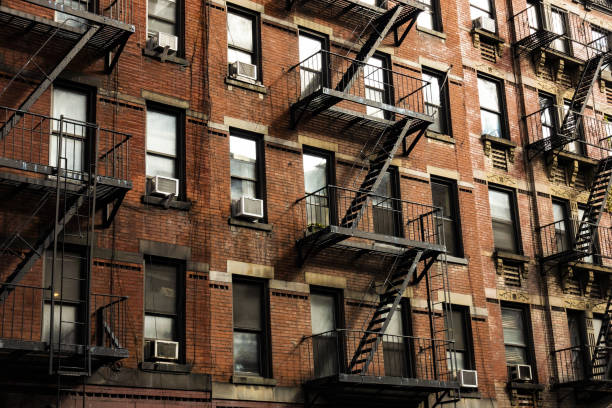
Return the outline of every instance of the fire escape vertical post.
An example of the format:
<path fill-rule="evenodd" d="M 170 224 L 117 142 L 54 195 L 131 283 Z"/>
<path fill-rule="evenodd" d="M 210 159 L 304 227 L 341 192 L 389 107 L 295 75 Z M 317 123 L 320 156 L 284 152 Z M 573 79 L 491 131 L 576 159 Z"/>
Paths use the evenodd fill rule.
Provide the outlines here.
<path fill-rule="evenodd" d="M 48 366 L 49 374 L 53 375 L 54 346 L 53 342 L 54 334 L 55 303 L 54 299 L 57 249 L 57 239 L 59 227 L 60 188 L 61 184 L 60 180 L 61 170 L 61 162 L 64 120 L 64 116 L 60 114 L 59 127 L 59 131 L 57 137 L 56 173 L 56 189 L 55 212 L 54 230 L 53 251 L 51 272 L 51 276 L 50 295 L 51 302 L 49 320 L 49 362 Z"/>

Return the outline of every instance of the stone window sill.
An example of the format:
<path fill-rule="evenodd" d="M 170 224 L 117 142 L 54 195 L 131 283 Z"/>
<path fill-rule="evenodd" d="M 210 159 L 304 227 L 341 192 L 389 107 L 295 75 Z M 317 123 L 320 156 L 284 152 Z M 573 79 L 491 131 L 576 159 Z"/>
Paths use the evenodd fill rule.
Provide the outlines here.
<path fill-rule="evenodd" d="M 174 209 L 183 211 L 187 211 L 191 209 L 192 203 L 189 201 L 181 201 L 174 198 L 170 198 L 160 197 L 148 195 L 142 195 L 141 198 L 141 202 L 144 204 L 162 207 L 168 209 Z"/>
<path fill-rule="evenodd" d="M 468 265 L 468 261 L 466 258 L 451 256 L 452 255 L 447 255 L 446 258 L 446 260 L 448 263 L 461 265 Z"/>
<path fill-rule="evenodd" d="M 164 362 L 141 362 L 140 365 L 140 369 L 144 371 L 151 371 L 155 372 L 166 373 L 187 374 L 191 372 L 192 366 L 189 364 L 183 364 Z"/>
<path fill-rule="evenodd" d="M 508 384 L 508 388 L 511 389 L 530 391 L 542 391 L 546 388 L 544 384 L 530 383 L 519 382 L 509 381 Z"/>
<path fill-rule="evenodd" d="M 516 262 L 528 263 L 530 261 L 530 257 L 519 254 L 504 251 L 498 250 L 496 250 L 494 254 L 495 258 L 499 258 L 507 261 Z"/>
<path fill-rule="evenodd" d="M 455 140 L 451 136 L 434 132 L 430 131 L 426 131 L 425 137 L 444 142 L 450 144 L 456 144 Z"/>
<path fill-rule="evenodd" d="M 488 32 L 488 31 L 476 28 L 472 28 L 472 34 L 477 34 L 481 37 L 483 37 L 488 40 L 495 43 L 499 44 L 503 44 L 505 41 L 504 39 L 493 33 Z"/>
<path fill-rule="evenodd" d="M 509 148 L 516 148 L 518 144 L 508 139 L 493 136 L 488 134 L 484 134 L 483 136 L 482 134 L 482 140 L 486 142 L 488 141 L 489 142 L 493 144 L 500 145 Z"/>
<path fill-rule="evenodd" d="M 254 222 L 243 220 L 236 218 L 231 217 L 227 220 L 229 225 L 241 227 L 253 229 L 267 232 L 271 232 L 273 229 L 273 225 L 265 223 Z"/>
<path fill-rule="evenodd" d="M 274 379 L 257 376 L 247 375 L 233 375 L 231 378 L 231 382 L 234 384 L 257 385 L 266 386 L 272 386 L 272 387 L 277 385 L 277 381 Z"/>
<path fill-rule="evenodd" d="M 142 54 L 149 57 L 156 59 L 162 62 L 168 62 L 176 64 L 181 66 L 186 67 L 190 65 L 188 61 L 175 55 L 168 55 L 165 51 L 160 52 L 144 48 L 142 50 Z"/>
<path fill-rule="evenodd" d="M 425 34 L 426 34 L 439 38 L 443 40 L 446 40 L 446 35 L 445 33 L 417 25 L 416 30 Z"/>
<path fill-rule="evenodd" d="M 252 83 L 235 78 L 226 77 L 224 82 L 228 85 L 235 86 L 244 89 L 253 91 L 264 95 L 267 94 L 267 88 L 259 83 Z"/>

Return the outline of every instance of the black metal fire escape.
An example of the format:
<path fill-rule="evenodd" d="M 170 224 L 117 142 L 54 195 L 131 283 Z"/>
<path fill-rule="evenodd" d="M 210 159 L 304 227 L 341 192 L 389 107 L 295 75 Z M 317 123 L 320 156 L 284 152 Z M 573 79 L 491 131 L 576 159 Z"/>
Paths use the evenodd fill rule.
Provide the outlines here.
<path fill-rule="evenodd" d="M 424 278 L 427 286 L 428 306 L 431 339 L 449 339 L 450 324 L 437 322 L 447 317 L 445 311 L 449 303 L 446 263 L 437 257 L 446 255 L 444 242 L 428 243 L 428 237 L 413 237 L 409 244 L 400 243 L 395 246 L 396 251 L 385 279 L 383 293 L 348 364 L 348 374 L 366 375 L 407 287 L 418 283 Z M 379 187 L 392 161 L 402 146 L 407 146 L 404 151 L 405 156 L 410 153 L 433 120 L 433 113 L 410 112 L 393 121 L 387 119 L 385 124 L 379 128 L 379 133 L 368 155 L 369 160 L 367 172 L 336 227 L 328 228 L 307 235 L 298 242 L 302 262 L 307 257 L 326 248 L 333 247 L 352 237 L 377 240 L 385 238 L 378 234 L 360 234 L 358 228 L 373 194 Z M 333 106 L 344 100 L 361 103 L 359 99 L 344 95 L 363 71 L 365 66 L 385 37 L 391 32 L 395 32 L 396 45 L 401 42 L 415 22 L 421 7 L 415 4 L 399 1 L 393 3 L 393 7 L 381 14 L 372 16 L 368 37 L 335 87 L 303 97 L 291 106 L 292 125 L 296 126 L 307 111 L 312 117 L 333 109 Z M 356 8 L 364 8 L 367 13 L 375 8 L 356 1 L 330 2 L 343 13 L 354 12 Z M 457 402 L 448 396 L 449 390 L 430 389 L 440 401 Z M 443 364 L 438 361 L 433 363 L 434 371 L 443 365 L 447 369 L 446 350 L 443 356 L 438 356 L 439 350 L 432 352 L 433 359 L 440 358 Z M 336 118 L 347 116 L 346 111 L 339 108 L 329 115 Z M 401 35 L 397 34 L 398 28 L 407 23 L 406 31 Z M 348 119 L 352 124 L 364 118 L 357 115 L 357 119 Z M 302 5 L 314 2 L 296 0 Z M 288 1 L 289 9 L 294 1 Z M 443 292 L 445 296 L 439 297 L 439 292 Z M 439 228 L 433 228 L 439 235 Z M 426 228 L 420 228 L 423 235 Z M 322 3 L 318 0 L 313 3 Z"/>
<path fill-rule="evenodd" d="M 15 305 L 20 298 L 24 305 L 27 291 L 41 293 L 36 297 L 50 307 L 45 323 L 49 332 L 49 338 L 33 337 L 34 328 L 30 327 L 30 333 L 0 333 L 0 354 L 27 356 L 36 365 L 41 358 L 48 358 L 48 373 L 63 376 L 86 376 L 92 373 L 92 354 L 99 361 L 111 361 L 128 356 L 113 330 L 119 328 L 103 319 L 95 328 L 101 332 L 96 340 L 100 347 L 91 344 L 91 312 L 109 314 L 120 306 L 110 301 L 103 305 L 91 302 L 90 282 L 93 263 L 94 230 L 97 210 L 109 206 L 103 216 L 102 228 L 109 226 L 131 184 L 128 179 L 128 153 L 130 136 L 89 123 L 74 121 L 63 117 L 55 118 L 30 112 L 36 102 L 71 63 L 88 64 L 101 58 L 105 58 L 105 73 L 111 73 L 135 27 L 131 23 L 133 10 L 130 1 L 79 2 L 85 9 L 74 9 L 64 3 L 39 0 L 23 0 L 28 3 L 60 13 L 61 18 L 51 19 L 0 4 L 0 26 L 35 50 L 0 92 L 0 98 L 10 96 L 10 100 L 3 102 L 11 106 L 0 108 L 0 167 L 10 171 L 0 173 L 0 186 L 17 198 L 27 200 L 23 210 L 31 210 L 30 215 L 18 224 L 0 244 L 0 258 L 7 261 L 0 283 L 0 305 Z M 34 287 L 20 283 L 39 260 L 52 249 L 50 283 L 49 287 Z M 83 256 L 84 274 L 77 278 L 64 275 L 65 246 L 71 239 L 84 249 Z M 82 292 L 81 299 L 69 301 L 81 311 L 79 320 L 63 315 L 63 280 L 77 280 Z M 17 82 L 31 83 L 36 76 L 41 78 L 23 99 L 12 89 Z M 65 341 L 63 332 L 74 325 L 80 334 L 76 343 Z M 4 314 L 4 320 L 18 319 L 17 308 L 12 316 Z M 83 153 L 77 153 L 75 143 L 82 143 Z M 51 157 L 51 144 L 55 144 L 57 156 Z M 72 142 L 73 152 L 66 151 Z M 58 53 L 60 60 L 52 60 Z"/>

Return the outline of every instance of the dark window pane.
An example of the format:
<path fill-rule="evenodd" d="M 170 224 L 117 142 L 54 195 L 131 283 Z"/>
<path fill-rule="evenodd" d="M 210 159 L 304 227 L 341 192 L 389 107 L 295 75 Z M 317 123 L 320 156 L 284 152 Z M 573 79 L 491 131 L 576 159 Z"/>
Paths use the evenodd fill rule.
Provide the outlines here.
<path fill-rule="evenodd" d="M 82 277 L 82 267 L 85 260 L 79 253 L 71 252 L 65 252 L 63 257 L 58 254 L 55 265 L 55 272 L 52 274 L 52 262 L 53 264 L 52 252 L 48 252 L 45 267 L 45 287 L 50 287 L 53 274 L 53 295 L 56 300 L 60 300 L 77 301 L 81 299 Z M 49 298 L 50 293 L 46 292 L 45 297 Z"/>
<path fill-rule="evenodd" d="M 310 295 L 311 303 L 311 315 L 312 333 L 317 334 L 327 332 L 336 329 L 336 314 L 335 297 L 332 295 L 316 294 L 314 293 Z"/>
<path fill-rule="evenodd" d="M 453 310 L 451 313 L 452 322 L 453 326 L 455 345 L 455 349 L 459 351 L 466 351 L 466 345 L 465 320 L 464 313 L 460 310 Z"/>
<path fill-rule="evenodd" d="M 260 374 L 260 364 L 261 346 L 258 332 L 254 333 L 234 332 L 233 340 L 234 354 L 234 368 L 235 372 Z"/>
<path fill-rule="evenodd" d="M 260 285 L 256 284 L 251 284 L 239 282 L 234 282 L 233 287 L 233 305 L 234 327 L 242 329 L 262 330 L 262 289 Z"/>
<path fill-rule="evenodd" d="M 515 237 L 514 233 L 515 233 L 514 227 L 511 223 L 501 222 L 493 220 L 492 222 L 495 248 L 509 251 L 516 252 L 517 248 Z"/>
<path fill-rule="evenodd" d="M 176 314 L 176 305 L 177 301 L 176 297 L 177 283 L 176 285 L 177 274 L 177 270 L 176 266 L 170 265 L 147 263 L 146 267 L 145 290 L 145 308 L 147 312 L 153 312 L 167 314 Z"/>
<path fill-rule="evenodd" d="M 431 183 L 432 193 L 433 205 L 441 208 L 443 212 L 443 216 L 449 218 L 453 218 L 454 214 L 452 200 L 451 189 L 451 185 L 433 182 Z"/>

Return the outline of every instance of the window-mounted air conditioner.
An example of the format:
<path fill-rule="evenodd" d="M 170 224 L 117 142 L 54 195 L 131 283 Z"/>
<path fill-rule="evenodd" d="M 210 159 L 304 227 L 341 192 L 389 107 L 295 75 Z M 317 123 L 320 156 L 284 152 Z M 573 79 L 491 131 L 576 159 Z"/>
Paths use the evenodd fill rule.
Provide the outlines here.
<path fill-rule="evenodd" d="M 147 48 L 158 51 L 163 51 L 167 47 L 170 52 L 175 53 L 178 49 L 178 37 L 174 35 L 162 32 L 158 32 L 151 35 L 147 42 Z"/>
<path fill-rule="evenodd" d="M 519 364 L 515 364 L 510 366 L 510 375 L 512 380 L 517 381 L 532 381 L 532 370 L 530 365 Z"/>
<path fill-rule="evenodd" d="M 461 388 L 478 388 L 478 379 L 476 370 L 459 370 L 458 374 L 458 378 Z"/>
<path fill-rule="evenodd" d="M 166 196 L 166 197 L 171 195 L 178 196 L 179 192 L 179 180 L 174 178 L 160 176 L 156 176 L 150 179 L 150 194 L 157 195 Z"/>
<path fill-rule="evenodd" d="M 250 81 L 257 81 L 257 66 L 252 64 L 248 63 L 237 61 L 229 64 L 229 71 L 230 77 L 241 79 L 246 79 Z"/>
<path fill-rule="evenodd" d="M 174 341 L 158 340 L 147 340 L 146 343 L 148 354 L 149 359 L 162 360 L 178 360 L 179 356 L 179 343 Z"/>
<path fill-rule="evenodd" d="M 234 216 L 240 218 L 245 218 L 251 220 L 263 219 L 263 200 L 249 197 L 243 195 L 240 199 L 235 202 L 234 207 Z"/>
<path fill-rule="evenodd" d="M 496 33 L 496 27 L 495 20 L 489 17 L 483 16 L 477 18 L 472 21 L 473 25 L 473 28 L 482 30 L 487 31 L 494 34 Z"/>

